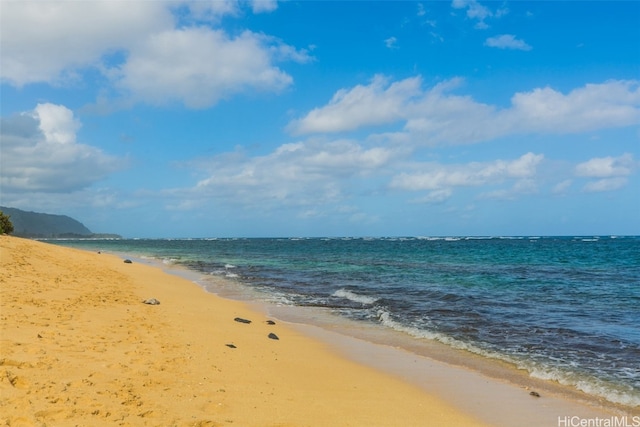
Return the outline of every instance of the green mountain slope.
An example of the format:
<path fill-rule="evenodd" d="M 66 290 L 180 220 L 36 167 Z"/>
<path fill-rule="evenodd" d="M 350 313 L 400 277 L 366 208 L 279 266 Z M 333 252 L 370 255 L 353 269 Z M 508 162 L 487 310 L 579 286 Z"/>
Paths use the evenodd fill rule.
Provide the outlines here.
<path fill-rule="evenodd" d="M 14 235 L 22 237 L 39 238 L 74 237 L 94 237 L 94 233 L 81 223 L 73 218 L 63 215 L 57 215 L 25 211 L 14 208 L 0 206 L 0 210 L 10 217 L 10 219 L 14 226 Z"/>

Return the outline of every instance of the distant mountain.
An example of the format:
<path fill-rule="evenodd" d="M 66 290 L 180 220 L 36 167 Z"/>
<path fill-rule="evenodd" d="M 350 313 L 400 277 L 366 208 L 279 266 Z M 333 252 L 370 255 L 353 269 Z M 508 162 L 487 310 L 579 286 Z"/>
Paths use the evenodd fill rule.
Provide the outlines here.
<path fill-rule="evenodd" d="M 13 208 L 0 206 L 0 211 L 9 216 L 14 228 L 13 235 L 21 237 L 36 238 L 80 238 L 103 237 L 121 237 L 116 235 L 95 234 L 80 222 L 68 216 L 31 212 Z"/>

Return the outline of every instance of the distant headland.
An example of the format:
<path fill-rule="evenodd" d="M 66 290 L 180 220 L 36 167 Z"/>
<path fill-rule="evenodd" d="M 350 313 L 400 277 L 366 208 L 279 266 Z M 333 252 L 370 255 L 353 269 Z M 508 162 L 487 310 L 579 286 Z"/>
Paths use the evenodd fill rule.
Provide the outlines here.
<path fill-rule="evenodd" d="M 33 238 L 121 238 L 120 235 L 108 233 L 95 233 L 90 230 L 83 224 L 77 220 L 65 215 L 59 215 L 26 211 L 15 208 L 0 206 L 0 210 L 6 215 L 10 217 L 10 220 L 14 227 L 13 235 L 20 237 Z"/>

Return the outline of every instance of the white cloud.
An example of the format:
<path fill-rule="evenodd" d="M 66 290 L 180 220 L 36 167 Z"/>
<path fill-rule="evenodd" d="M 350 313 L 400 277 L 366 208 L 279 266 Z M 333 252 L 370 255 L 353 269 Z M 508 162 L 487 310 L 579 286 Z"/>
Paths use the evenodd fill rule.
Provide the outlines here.
<path fill-rule="evenodd" d="M 561 133 L 570 133 L 581 132 L 603 128 L 627 126 L 640 123 L 640 92 L 639 81 L 617 81 L 613 80 L 599 84 L 589 84 L 573 90 L 566 95 L 548 87 L 531 91 L 527 93 L 517 93 L 512 99 L 512 110 L 505 112 L 506 118 L 512 120 L 522 119 L 525 128 L 546 132 Z"/>
<path fill-rule="evenodd" d="M 511 188 L 495 190 L 481 193 L 478 196 L 479 199 L 502 200 L 514 200 L 524 194 L 532 194 L 538 191 L 537 185 L 533 179 L 520 179 L 515 181 Z"/>
<path fill-rule="evenodd" d="M 485 18 L 492 15 L 490 10 L 484 6 L 480 4 L 475 0 L 452 0 L 452 7 L 458 9 L 467 9 L 467 16 L 470 18 L 484 19 Z"/>
<path fill-rule="evenodd" d="M 574 171 L 576 176 L 588 178 L 599 178 L 588 181 L 583 187 L 583 191 L 588 192 L 600 192 L 613 191 L 624 187 L 628 181 L 628 176 L 635 172 L 640 165 L 634 160 L 633 155 L 628 152 L 618 157 L 609 157 L 593 158 L 576 166 Z"/>
<path fill-rule="evenodd" d="M 76 133 L 81 126 L 80 122 L 74 118 L 73 112 L 64 106 L 47 103 L 37 105 L 34 111 L 34 117 L 39 120 L 39 127 L 44 135 L 46 141 L 50 143 L 73 144 L 76 142 Z"/>
<path fill-rule="evenodd" d="M 614 178 L 607 178 L 593 181 L 589 182 L 583 187 L 583 191 L 588 192 L 605 192 L 617 190 L 625 186 L 628 182 L 627 178 L 619 177 Z"/>
<path fill-rule="evenodd" d="M 640 122 L 640 87 L 637 81 L 609 81 L 598 84 L 589 84 L 575 89 L 565 94 L 548 87 L 513 94 L 511 106 L 507 108 L 477 102 L 472 97 L 456 95 L 450 93 L 461 85 L 462 79 L 452 79 L 436 85 L 429 89 L 422 89 L 422 79 L 418 76 L 394 82 L 384 76 L 376 75 L 369 84 L 338 90 L 327 105 L 313 109 L 302 118 L 292 121 L 287 128 L 293 134 L 352 131 L 363 127 L 393 124 L 404 125 L 401 130 L 380 135 L 391 140 L 418 145 L 453 144 L 473 143 L 511 135 L 534 133 L 567 134 L 633 125 Z"/>
<path fill-rule="evenodd" d="M 633 160 L 633 155 L 629 153 L 626 153 L 618 157 L 610 157 L 594 158 L 579 164 L 575 168 L 575 173 L 577 176 L 594 178 L 606 178 L 626 176 L 630 175 L 638 167 L 638 163 Z"/>
<path fill-rule="evenodd" d="M 545 157 L 541 154 L 527 153 L 519 158 L 511 161 L 498 160 L 486 163 L 475 162 L 463 165 L 422 164 L 417 167 L 422 170 L 410 173 L 404 172 L 393 177 L 389 187 L 394 189 L 410 191 L 430 191 L 463 187 L 485 185 L 489 183 L 497 183 L 507 180 L 517 180 L 533 178 L 536 173 L 537 166 Z"/>
<path fill-rule="evenodd" d="M 278 5 L 276 0 L 251 0 L 252 7 L 253 13 L 258 13 L 271 12 L 277 9 Z"/>
<path fill-rule="evenodd" d="M 395 37 L 391 37 L 385 40 L 384 40 L 386 47 L 390 49 L 395 49 L 398 47 L 397 44 L 397 38 Z"/>
<path fill-rule="evenodd" d="M 260 209 L 264 211 L 289 208 L 298 209 L 300 215 L 319 215 L 332 207 L 338 212 L 345 202 L 385 191 L 427 191 L 426 195 L 413 199 L 414 203 L 439 204 L 451 198 L 457 187 L 483 187 L 510 184 L 510 188 L 499 194 L 482 193 L 488 198 L 512 198 L 537 191 L 535 180 L 538 166 L 544 158 L 542 154 L 527 153 L 513 160 L 497 160 L 489 162 L 447 165 L 435 163 L 417 163 L 409 161 L 410 153 L 402 148 L 366 147 L 352 140 L 338 140 L 330 141 L 313 139 L 306 141 L 283 145 L 271 153 L 263 156 L 250 157 L 243 152 L 230 153 L 192 163 L 189 168 L 202 171 L 206 176 L 192 188 L 171 190 L 167 195 L 167 200 L 186 197 L 186 203 L 216 200 L 226 206 L 240 206 L 245 210 Z"/>
<path fill-rule="evenodd" d="M 240 14 L 240 8 L 237 0 L 204 0 L 200 1 L 178 1 L 173 4 L 176 5 L 185 4 L 189 12 L 187 18 L 202 21 L 211 21 L 215 22 L 225 15 L 236 16 Z"/>
<path fill-rule="evenodd" d="M 186 4 L 190 12 L 191 18 L 202 21 L 218 22 L 225 15 L 236 16 L 241 15 L 243 3 L 247 4 L 251 9 L 254 14 L 264 13 L 268 13 L 277 9 L 278 5 L 277 0 L 196 0 L 192 1 L 186 0 L 173 2 Z"/>
<path fill-rule="evenodd" d="M 279 91 L 292 83 L 291 76 L 274 66 L 268 45 L 274 41 L 270 38 L 247 31 L 235 38 L 230 38 L 222 31 L 200 27 L 180 30 L 172 30 L 155 34 L 133 48 L 126 63 L 118 70 L 119 76 L 117 83 L 119 87 L 129 92 L 134 99 L 155 104 L 162 104 L 172 101 L 180 101 L 189 107 L 196 108 L 207 107 L 232 94 L 248 90 Z M 286 47 L 279 45 L 278 54 L 286 54 Z M 292 49 L 288 55 L 298 54 L 303 55 Z"/>
<path fill-rule="evenodd" d="M 532 47 L 522 40 L 517 38 L 513 35 L 509 34 L 504 34 L 497 36 L 491 37 L 486 39 L 485 44 L 486 46 L 493 47 L 501 49 L 507 49 L 528 51 L 532 49 Z"/>
<path fill-rule="evenodd" d="M 72 111 L 61 105 L 47 104 L 40 104 L 32 111 L 2 119 L 1 133 L 2 147 L 1 170 L 2 168 L 1 184 L 4 198 L 13 197 L 15 193 L 30 192 L 56 193 L 81 190 L 102 179 L 123 166 L 124 160 L 106 154 L 97 148 L 76 142 L 76 132 L 80 126 Z"/>
<path fill-rule="evenodd" d="M 573 182 L 571 179 L 567 179 L 558 183 L 553 187 L 552 192 L 554 194 L 561 195 L 567 193 Z"/>
<path fill-rule="evenodd" d="M 486 29 L 490 27 L 485 23 L 485 19 L 494 16 L 493 12 L 487 7 L 482 5 L 475 0 L 453 0 L 451 4 L 453 8 L 458 9 L 466 9 L 466 14 L 469 19 L 477 20 L 475 27 L 477 29 Z"/>
<path fill-rule="evenodd" d="M 389 84 L 389 80 L 383 76 L 377 74 L 368 86 L 358 85 L 350 89 L 341 89 L 334 94 L 328 105 L 311 111 L 304 118 L 291 122 L 287 128 L 292 134 L 301 134 L 319 132 L 337 132 L 353 130 L 363 126 L 385 124 L 401 119 L 406 114 L 403 110 L 407 102 L 417 95 L 421 95 L 421 81 L 419 77 L 411 78 Z"/>
<path fill-rule="evenodd" d="M 99 67 L 105 54 L 116 52 L 151 33 L 168 29 L 174 25 L 173 18 L 165 2 L 145 1 L 130 2 L 118 1 L 86 1 L 55 2 L 26 0 L 2 2 L 1 26 L 2 48 L 1 60 L 2 80 L 17 86 L 38 82 L 59 83 L 75 79 L 77 71 L 89 67 Z"/>
<path fill-rule="evenodd" d="M 130 105 L 130 100 L 162 104 L 177 101 L 194 108 L 208 107 L 221 99 L 246 90 L 278 91 L 292 84 L 293 78 L 274 64 L 279 61 L 307 62 L 311 59 L 305 50 L 298 50 L 272 37 L 247 31 L 232 38 L 224 30 L 211 28 L 221 16 L 239 14 L 241 5 L 250 5 L 255 13 L 270 12 L 278 6 L 275 0 L 256 0 L 247 2 L 235 0 L 215 1 L 96 1 L 48 2 L 28 1 L 2 2 L 1 49 L 2 81 L 17 86 L 39 82 L 54 84 L 66 84 L 80 80 L 87 69 L 100 71 L 120 92 L 105 88 L 99 105 Z M 182 22 L 179 28 L 176 15 L 179 9 Z M 204 21 L 210 26 L 197 26 Z M 124 95 L 127 100 L 117 99 Z"/>
<path fill-rule="evenodd" d="M 453 190 L 450 188 L 446 188 L 442 189 L 434 190 L 430 192 L 425 196 L 417 198 L 412 200 L 413 203 L 417 203 L 436 204 L 442 203 L 449 199 L 453 195 Z"/>
<path fill-rule="evenodd" d="M 365 182 L 367 177 L 387 166 L 398 154 L 389 149 L 380 147 L 365 148 L 355 142 L 347 140 L 326 141 L 315 140 L 282 145 L 267 156 L 248 157 L 242 152 L 231 153 L 200 161 L 191 166 L 204 171 L 208 176 L 198 182 L 194 188 L 185 191 L 197 198 L 204 197 L 222 199 L 231 204 L 238 203 L 245 206 L 259 206 L 265 209 L 276 206 L 313 206 L 328 203 L 336 203 L 345 197 L 345 190 L 352 182 L 360 180 Z"/>

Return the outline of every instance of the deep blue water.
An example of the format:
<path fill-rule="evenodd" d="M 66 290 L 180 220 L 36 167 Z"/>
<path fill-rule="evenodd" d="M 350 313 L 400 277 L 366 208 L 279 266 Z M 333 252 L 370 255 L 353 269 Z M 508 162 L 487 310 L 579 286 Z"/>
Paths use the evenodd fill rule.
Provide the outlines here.
<path fill-rule="evenodd" d="M 266 293 L 271 300 L 294 305 L 327 307 L 340 315 L 408 333 L 416 339 L 432 339 L 485 356 L 507 361 L 527 370 L 534 377 L 556 380 L 613 402 L 634 406 L 640 405 L 640 237 L 447 238 L 303 239 L 228 239 L 55 241 L 70 246 L 150 256 L 179 263 L 208 274 L 220 275 Z"/>

